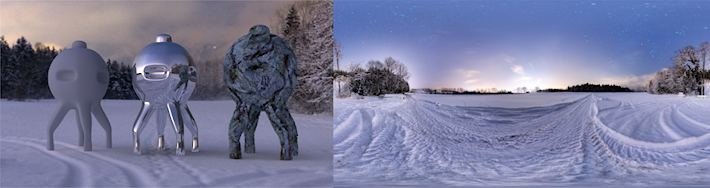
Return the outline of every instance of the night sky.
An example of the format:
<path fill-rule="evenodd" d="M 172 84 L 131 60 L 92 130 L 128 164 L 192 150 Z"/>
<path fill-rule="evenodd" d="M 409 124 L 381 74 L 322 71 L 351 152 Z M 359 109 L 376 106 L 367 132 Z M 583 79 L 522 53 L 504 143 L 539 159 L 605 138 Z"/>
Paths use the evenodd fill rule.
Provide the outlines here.
<path fill-rule="evenodd" d="M 600 2 L 596 1 L 395 1 L 336 1 L 335 6 L 335 35 L 342 48 L 341 69 L 352 63 L 366 64 L 367 60 L 380 59 L 390 56 L 403 62 L 408 66 L 411 76 L 409 81 L 412 88 L 433 87 L 458 87 L 466 89 L 494 88 L 512 90 L 518 87 L 558 88 L 587 82 L 594 83 L 620 84 L 632 87 L 647 83 L 647 79 L 658 70 L 671 65 L 674 52 L 685 46 L 692 45 L 696 46 L 703 41 L 710 41 L 710 1 L 648 1 Z"/>

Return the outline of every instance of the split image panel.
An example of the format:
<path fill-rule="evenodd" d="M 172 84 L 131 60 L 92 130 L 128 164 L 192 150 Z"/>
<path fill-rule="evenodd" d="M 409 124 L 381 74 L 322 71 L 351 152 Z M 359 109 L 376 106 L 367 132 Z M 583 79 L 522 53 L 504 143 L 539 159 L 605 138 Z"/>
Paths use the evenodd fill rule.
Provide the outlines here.
<path fill-rule="evenodd" d="M 112 1 L 86 2 L 64 1 L 0 1 L 0 72 L 0 187 L 404 187 L 507 186 L 540 187 L 616 186 L 701 187 L 710 185 L 710 50 L 710 2 L 701 1 L 324 1 Z"/>

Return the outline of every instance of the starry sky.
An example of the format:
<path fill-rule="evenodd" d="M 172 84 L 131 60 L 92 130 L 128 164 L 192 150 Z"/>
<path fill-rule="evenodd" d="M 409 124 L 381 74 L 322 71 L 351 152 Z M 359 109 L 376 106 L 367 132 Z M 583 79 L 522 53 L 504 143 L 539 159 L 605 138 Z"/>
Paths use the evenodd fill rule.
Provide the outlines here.
<path fill-rule="evenodd" d="M 705 41 L 710 41 L 710 1 L 635 1 L 603 1 L 336 1 L 335 6 L 335 36 L 340 44 L 342 52 L 340 63 L 342 69 L 353 63 L 365 65 L 369 60 L 382 60 L 390 55 L 408 66 L 411 76 L 409 83 L 412 88 L 432 88 L 451 87 L 471 90 L 493 88 L 511 90 L 519 87 L 562 88 L 572 84 L 591 83 L 617 84 L 632 87 L 641 87 L 657 71 L 671 65 L 675 51 L 690 44 L 696 46 Z"/>

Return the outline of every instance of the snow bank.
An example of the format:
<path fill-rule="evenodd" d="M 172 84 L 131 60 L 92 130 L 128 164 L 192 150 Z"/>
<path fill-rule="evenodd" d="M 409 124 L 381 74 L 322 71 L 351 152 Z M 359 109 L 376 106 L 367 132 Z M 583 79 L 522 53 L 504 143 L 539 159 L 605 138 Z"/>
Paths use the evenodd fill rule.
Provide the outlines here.
<path fill-rule="evenodd" d="M 650 184 L 655 185 L 710 184 L 710 101 L 699 98 L 681 98 L 670 95 L 659 96 L 642 93 L 545 93 L 541 94 L 476 96 L 432 95 L 415 94 L 411 97 L 389 96 L 383 99 L 335 99 L 334 130 L 334 161 L 336 185 L 468 185 L 473 184 L 496 185 L 543 185 Z"/>
<path fill-rule="evenodd" d="M 186 156 L 174 156 L 174 134 L 170 128 L 166 128 L 166 140 L 170 151 L 160 152 L 155 151 L 156 127 L 151 121 L 144 133 L 143 143 L 147 154 L 138 156 L 132 153 L 130 128 L 140 106 L 140 101 L 107 100 L 102 103 L 111 122 L 113 130 L 113 149 L 105 149 L 103 130 L 99 128 L 93 128 L 94 152 L 84 152 L 76 144 L 78 140 L 74 113 L 71 111 L 57 130 L 55 140 L 55 151 L 46 151 L 45 146 L 45 135 L 50 116 L 58 108 L 52 99 L 33 102 L 16 102 L 2 101 L 0 108 L 0 175 L 1 187 L 24 187 L 29 186 L 52 187 L 124 187 L 128 186 L 165 187 L 187 186 L 192 187 L 220 186 L 265 187 L 332 187 L 332 147 L 331 143 L 332 119 L 331 115 L 314 115 L 292 114 L 299 130 L 300 155 L 292 161 L 279 161 L 279 142 L 266 116 L 262 113 L 256 133 L 256 154 L 243 154 L 243 159 L 237 160 L 228 159 L 227 125 L 234 108 L 233 101 L 191 101 L 190 105 L 199 127 L 201 152 L 195 153 L 187 152 Z"/>

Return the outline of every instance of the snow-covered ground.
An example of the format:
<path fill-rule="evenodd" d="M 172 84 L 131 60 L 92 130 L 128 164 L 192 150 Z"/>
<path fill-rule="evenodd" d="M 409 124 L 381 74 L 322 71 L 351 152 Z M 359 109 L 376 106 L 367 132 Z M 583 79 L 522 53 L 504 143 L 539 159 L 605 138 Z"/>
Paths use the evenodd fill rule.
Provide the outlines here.
<path fill-rule="evenodd" d="M 332 187 L 332 118 L 330 114 L 313 115 L 293 114 L 299 133 L 300 155 L 291 161 L 279 161 L 279 142 L 265 114 L 261 114 L 256 134 L 256 154 L 243 153 L 243 159 L 235 160 L 228 158 L 227 126 L 234 108 L 233 101 L 190 101 L 190 106 L 198 124 L 200 137 L 200 152 L 191 154 L 187 148 L 185 156 L 174 156 L 174 133 L 170 127 L 166 127 L 166 142 L 170 150 L 166 152 L 156 152 L 155 147 L 156 131 L 153 119 L 142 135 L 145 154 L 139 156 L 132 153 L 131 140 L 131 126 L 140 107 L 140 101 L 106 100 L 102 103 L 113 127 L 113 149 L 106 149 L 103 131 L 94 119 L 93 138 L 93 152 L 86 152 L 76 145 L 78 141 L 75 117 L 73 111 L 69 113 L 57 130 L 55 138 L 55 151 L 45 150 L 47 127 L 50 117 L 57 110 L 57 104 L 52 100 L 44 100 L 32 102 L 12 102 L 3 100 L 0 104 L 0 187 L 24 187 L 29 186 L 50 187 L 122 187 L 133 186 L 156 187 L 177 187 L 181 186 L 194 187 L 217 186 L 268 187 Z M 186 148 L 192 147 L 187 139 Z M 185 137 L 190 138 L 188 130 Z"/>
<path fill-rule="evenodd" d="M 652 95 L 643 93 L 542 93 L 538 94 L 470 96 L 413 94 L 409 97 L 402 95 L 389 95 L 383 99 L 368 97 L 364 99 L 335 99 L 333 144 L 335 181 L 336 185 L 459 185 L 535 185 L 539 186 L 562 185 L 710 185 L 710 98 L 682 97 L 671 95 Z"/>

